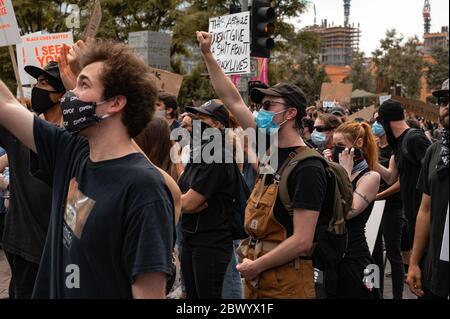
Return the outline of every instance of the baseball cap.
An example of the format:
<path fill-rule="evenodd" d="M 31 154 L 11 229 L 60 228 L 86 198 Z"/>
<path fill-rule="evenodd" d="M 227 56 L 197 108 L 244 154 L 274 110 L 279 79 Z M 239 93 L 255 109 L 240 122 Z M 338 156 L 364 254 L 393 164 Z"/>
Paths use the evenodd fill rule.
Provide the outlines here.
<path fill-rule="evenodd" d="M 42 69 L 38 67 L 29 65 L 24 67 L 24 70 L 34 78 L 37 79 L 42 75 L 45 75 L 50 85 L 54 87 L 57 92 L 65 92 L 66 90 L 62 82 L 57 62 L 51 61 Z"/>
<path fill-rule="evenodd" d="M 307 103 L 305 95 L 301 89 L 297 86 L 292 84 L 286 83 L 280 83 L 272 87 L 266 89 L 262 88 L 254 88 L 251 92 L 251 99 L 256 103 L 261 103 L 265 96 L 269 95 L 270 96 L 282 97 L 288 104 L 291 107 L 297 108 L 297 110 L 301 112 L 302 117 L 306 115 L 306 107 Z"/>
<path fill-rule="evenodd" d="M 229 113 L 225 106 L 217 100 L 211 100 L 198 107 L 189 106 L 184 109 L 187 111 L 194 114 L 203 114 L 211 117 L 215 119 L 225 126 L 225 127 L 229 127 L 229 123 L 230 117 Z"/>
<path fill-rule="evenodd" d="M 335 107 L 331 109 L 329 113 L 333 114 L 334 115 L 342 117 L 345 116 L 345 110 L 343 108 L 339 107 Z"/>

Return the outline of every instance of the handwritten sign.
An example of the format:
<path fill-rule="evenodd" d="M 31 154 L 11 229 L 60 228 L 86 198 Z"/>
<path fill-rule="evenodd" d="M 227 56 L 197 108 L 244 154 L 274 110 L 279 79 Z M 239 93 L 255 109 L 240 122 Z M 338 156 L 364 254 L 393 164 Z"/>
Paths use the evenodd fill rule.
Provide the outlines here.
<path fill-rule="evenodd" d="M 178 96 L 182 84 L 183 78 L 181 75 L 154 68 L 150 68 L 153 79 L 159 91 L 163 91 L 173 95 Z"/>
<path fill-rule="evenodd" d="M 333 101 L 323 101 L 323 108 L 326 109 L 330 109 L 335 107 L 335 102 Z"/>
<path fill-rule="evenodd" d="M 57 61 L 59 54 L 60 54 L 64 44 L 71 46 L 73 45 L 73 36 L 71 31 L 66 33 L 48 34 L 35 34 L 24 36 L 22 38 L 22 43 L 17 46 L 18 66 L 21 80 L 23 85 L 28 85 L 36 82 L 35 80 L 24 71 L 24 67 L 28 65 L 32 65 L 43 69 L 50 61 Z"/>
<path fill-rule="evenodd" d="M 381 96 L 379 97 L 379 101 L 380 105 L 381 105 L 386 101 L 392 98 L 392 96 L 390 95 L 384 95 L 386 96 Z"/>
<path fill-rule="evenodd" d="M 244 12 L 235 14 L 213 18 L 209 19 L 209 32 L 213 35 L 211 51 L 221 67 L 227 75 L 246 74 L 251 74 L 250 47 L 250 12 Z"/>
<path fill-rule="evenodd" d="M 13 45 L 21 43 L 20 33 L 11 0 L 0 0 L 0 47 L 4 46 Z"/>

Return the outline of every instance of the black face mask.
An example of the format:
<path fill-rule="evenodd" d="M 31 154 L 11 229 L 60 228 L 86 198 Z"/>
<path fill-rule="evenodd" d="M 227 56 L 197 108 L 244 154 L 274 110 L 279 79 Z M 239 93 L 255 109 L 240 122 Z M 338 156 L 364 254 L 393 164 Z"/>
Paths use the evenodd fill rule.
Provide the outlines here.
<path fill-rule="evenodd" d="M 355 148 L 354 155 L 354 164 L 355 166 L 365 160 L 362 152 L 361 149 Z M 335 146 L 333 152 L 333 162 L 338 163 L 339 163 L 339 155 L 347 148 L 345 147 L 339 146 Z"/>
<path fill-rule="evenodd" d="M 96 124 L 110 115 L 107 115 L 100 117 L 95 114 L 96 105 L 97 106 L 105 102 L 95 103 L 97 102 L 87 102 L 81 101 L 73 92 L 69 91 L 61 98 L 61 105 L 63 116 L 63 124 L 67 131 L 71 133 L 78 133 L 87 128 Z"/>
<path fill-rule="evenodd" d="M 54 106 L 58 104 L 60 102 L 53 102 L 50 97 L 51 92 L 52 93 L 58 93 L 55 91 L 48 91 L 37 87 L 33 87 L 32 92 L 31 102 L 32 106 L 32 110 L 39 115 L 44 113 L 46 112 Z"/>

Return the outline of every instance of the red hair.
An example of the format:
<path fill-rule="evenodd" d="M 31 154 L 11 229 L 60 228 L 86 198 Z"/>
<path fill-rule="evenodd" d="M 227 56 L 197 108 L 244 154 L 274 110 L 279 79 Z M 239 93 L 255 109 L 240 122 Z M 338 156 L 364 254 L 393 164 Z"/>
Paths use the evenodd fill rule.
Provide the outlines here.
<path fill-rule="evenodd" d="M 354 144 L 359 138 L 363 138 L 363 144 L 362 149 L 364 156 L 368 163 L 368 165 L 371 170 L 375 170 L 378 162 L 378 148 L 374 137 L 372 133 L 372 130 L 370 125 L 364 122 L 360 123 L 354 122 L 342 124 L 336 131 L 336 133 L 340 133 L 344 135 L 348 140 Z"/>

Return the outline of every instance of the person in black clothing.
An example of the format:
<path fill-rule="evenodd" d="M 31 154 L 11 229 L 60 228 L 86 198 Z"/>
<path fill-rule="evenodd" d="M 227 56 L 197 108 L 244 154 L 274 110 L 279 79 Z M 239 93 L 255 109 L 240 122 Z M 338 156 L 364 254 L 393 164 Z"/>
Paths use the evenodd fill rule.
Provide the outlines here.
<path fill-rule="evenodd" d="M 3 242 L 5 253 L 11 269 L 11 278 L 9 288 L 9 298 L 14 299 L 27 299 L 31 298 L 47 234 L 50 217 L 52 198 L 51 187 L 37 178 L 30 176 L 29 172 L 30 162 L 30 150 L 7 130 L 0 128 L 0 143 L 7 151 L 11 176 L 10 191 L 13 195 L 10 200 L 10 206 L 5 218 L 5 228 L 3 236 Z M 62 118 L 62 113 L 59 100 L 66 91 L 62 82 L 57 62 L 51 62 L 43 69 L 33 66 L 26 66 L 24 70 L 36 79 L 37 83 L 32 90 L 32 97 L 31 102 L 33 111 L 38 115 L 42 114 L 46 120 L 54 125 L 60 125 Z"/>
<path fill-rule="evenodd" d="M 348 233 L 348 244 L 345 256 L 339 267 L 338 276 L 338 290 L 335 298 L 344 299 L 373 299 L 379 297 L 379 292 L 371 287 L 366 286 L 364 282 L 365 270 L 373 263 L 365 235 L 365 227 L 371 213 L 380 183 L 380 175 L 374 171 L 378 160 L 376 143 L 372 134 L 370 124 L 357 122 L 342 124 L 336 131 L 333 138 L 334 146 L 333 157 L 335 162 L 339 162 L 347 171 L 354 188 L 352 209 L 346 216 L 346 226 Z"/>
<path fill-rule="evenodd" d="M 262 254 L 252 259 L 244 258 L 237 268 L 246 281 L 246 298 L 300 298 L 315 298 L 312 264 L 311 260 L 298 260 L 310 254 L 313 243 L 316 226 L 325 197 L 327 186 L 327 179 L 324 166 L 319 159 L 311 159 L 300 163 L 291 174 L 288 183 L 288 190 L 293 203 L 293 212 L 288 212 L 277 195 L 271 214 L 271 223 L 276 222 L 277 234 L 283 232 L 284 239 L 268 251 L 263 248 Z M 306 99 L 303 93 L 297 86 L 286 83 L 282 83 L 267 89 L 254 89 L 251 93 L 251 100 L 262 105 L 256 121 L 234 85 L 224 74 L 211 52 L 212 35 L 205 32 L 197 32 L 197 38 L 214 88 L 216 92 L 244 130 L 251 129 L 255 132 L 261 132 L 264 140 L 270 133 L 278 137 L 278 157 L 271 159 L 271 168 L 276 171 L 289 157 L 292 152 L 307 147 L 300 135 L 301 120 L 306 114 Z M 299 269 L 303 280 L 302 285 L 298 287 L 301 278 L 286 275 L 295 269 Z M 249 283 L 259 279 L 260 286 L 255 289 L 249 289 Z M 270 281 L 280 271 L 286 274 L 280 278 L 278 282 Z M 271 183 L 274 176 L 266 171 L 266 182 Z M 258 232 L 260 223 L 254 222 L 253 230 Z M 271 146 L 267 144 L 264 151 Z M 292 291 L 301 290 L 298 294 Z M 257 241 L 264 245 L 263 241 Z M 278 164 L 274 165 L 276 159 Z"/>
<path fill-rule="evenodd" d="M 420 298 L 429 299 L 439 298 L 448 300 L 449 292 L 449 260 L 441 260 L 441 252 L 443 241 L 444 228 L 448 227 L 449 201 L 449 79 L 444 82 L 442 89 L 432 94 L 438 98 L 440 109 L 440 122 L 443 127 L 442 134 L 442 141 L 434 143 L 427 152 L 424 159 L 418 185 L 423 194 L 421 206 L 417 218 L 416 233 L 407 282 L 411 291 Z"/>
<path fill-rule="evenodd" d="M 404 281 L 404 270 L 401 252 L 401 238 L 404 222 L 404 218 L 400 193 L 400 184 L 396 183 L 391 187 L 385 183 L 382 179 L 377 200 L 386 200 L 386 203 L 379 231 L 372 256 L 380 269 L 380 276 L 381 280 L 380 285 L 381 295 L 383 295 L 384 285 L 384 269 L 383 246 L 383 238 L 385 244 L 387 257 L 391 265 L 392 275 L 392 290 L 394 299 L 402 299 L 403 295 Z M 384 166 L 388 167 L 390 159 L 393 155 L 392 148 L 389 146 L 384 129 L 380 123 L 376 122 L 372 126 L 372 131 L 374 135 L 378 137 L 379 163 Z M 378 112 L 373 115 L 378 118 Z"/>
<path fill-rule="evenodd" d="M 66 93 L 61 100 L 64 129 L 60 129 L 34 116 L 20 106 L 4 83 L 0 81 L 0 125 L 7 129 L 32 150 L 31 173 L 52 186 L 52 207 L 49 233 L 44 249 L 33 293 L 34 298 L 165 298 L 166 276 L 172 274 L 172 257 L 174 237 L 174 201 L 162 175 L 137 149 L 132 139 L 144 129 L 154 113 L 154 103 L 156 99 L 156 88 L 150 76 L 150 70 L 126 45 L 107 41 L 97 40 L 90 43 L 79 57 L 82 72 L 78 75 L 75 89 Z"/>
<path fill-rule="evenodd" d="M 378 163 L 377 169 L 383 180 L 389 185 L 393 185 L 399 178 L 400 184 L 400 189 L 404 212 L 407 221 L 406 230 L 409 247 L 403 247 L 410 252 L 413 243 L 416 219 L 420 204 L 421 198 L 421 193 L 416 188 L 417 183 L 419 176 L 423 159 L 427 150 L 431 143 L 422 130 L 410 129 L 405 120 L 404 110 L 402 106 L 398 101 L 392 100 L 387 100 L 381 106 L 378 112 L 379 114 L 377 121 L 382 124 L 386 134 L 387 140 L 394 153 L 387 168 Z"/>
<path fill-rule="evenodd" d="M 181 266 L 188 299 L 221 299 L 224 276 L 232 255 L 233 245 L 231 229 L 228 221 L 233 193 L 235 179 L 233 162 L 226 164 L 224 154 L 230 150 L 225 149 L 225 134 L 224 129 L 229 126 L 229 116 L 228 112 L 220 101 L 212 100 L 199 107 L 187 107 L 187 111 L 197 115 L 200 121 L 194 121 L 193 148 L 191 152 L 191 160 L 178 182 L 182 192 L 182 211 L 181 228 L 183 239 L 183 244 L 181 258 Z M 217 138 L 221 138 L 222 146 L 218 150 L 221 154 L 207 152 L 212 143 L 218 143 Z M 208 138 L 209 133 L 215 131 L 219 137 Z M 199 124 L 201 136 L 196 135 Z M 215 160 L 211 161 L 204 156 L 210 156 Z M 201 142 L 201 146 L 197 149 L 196 144 Z"/>

